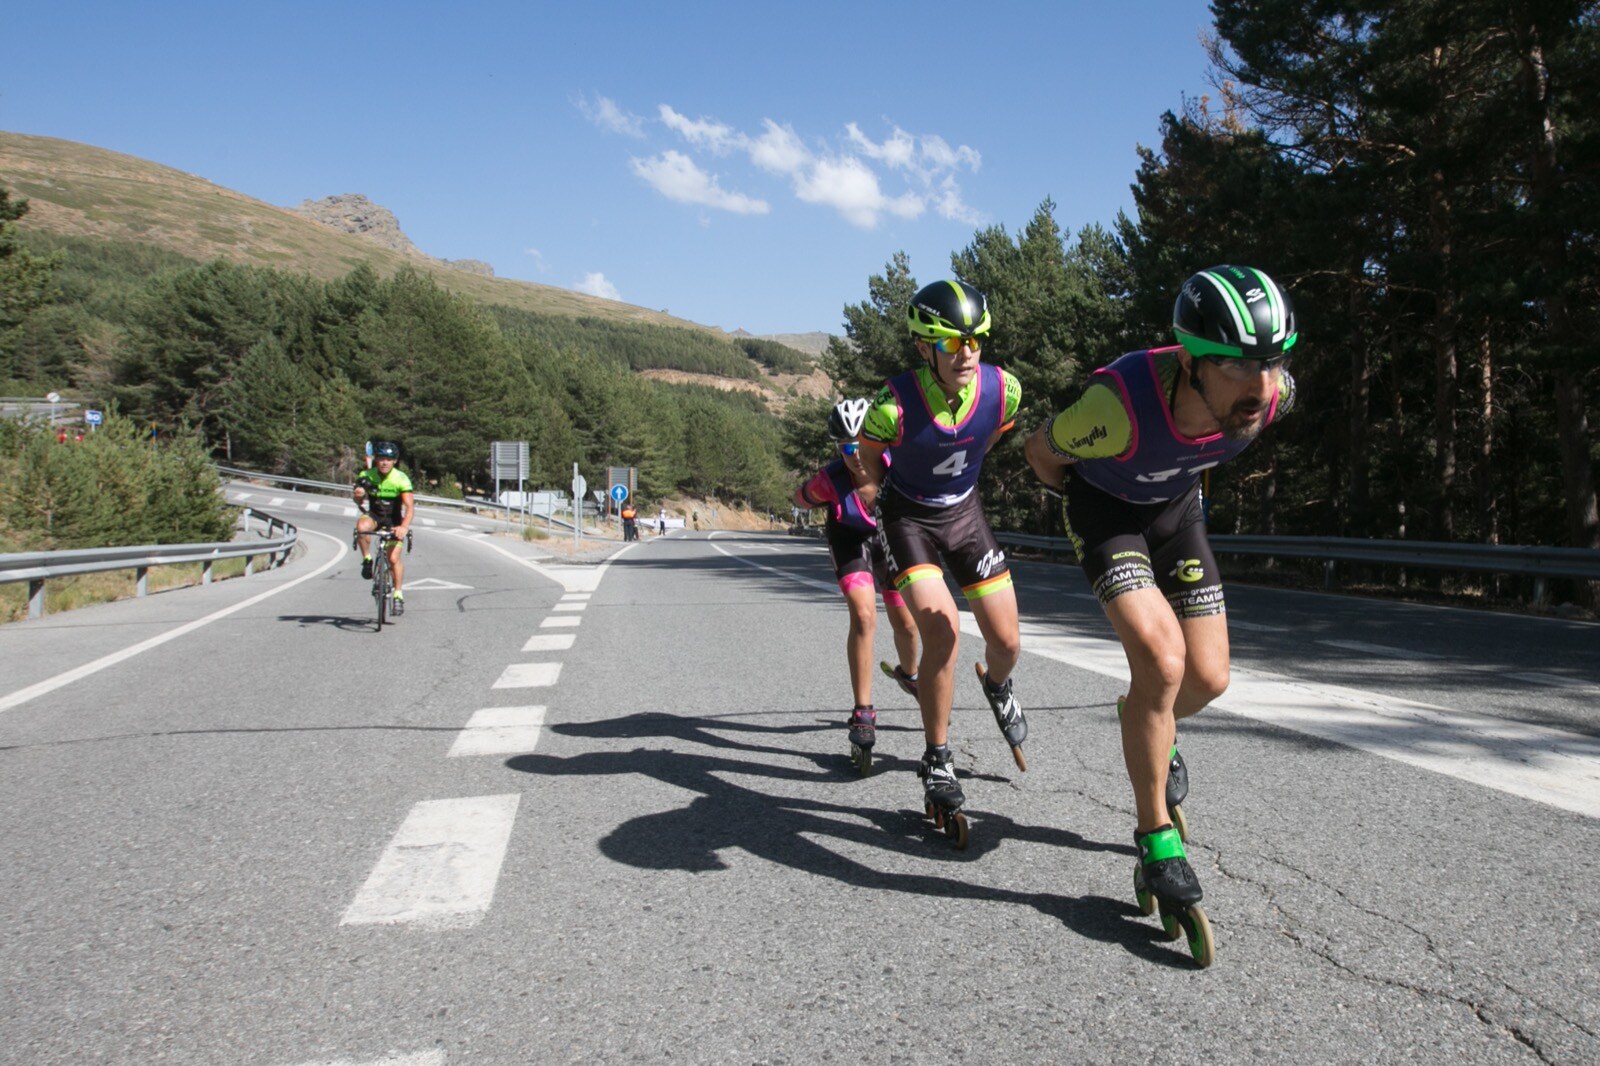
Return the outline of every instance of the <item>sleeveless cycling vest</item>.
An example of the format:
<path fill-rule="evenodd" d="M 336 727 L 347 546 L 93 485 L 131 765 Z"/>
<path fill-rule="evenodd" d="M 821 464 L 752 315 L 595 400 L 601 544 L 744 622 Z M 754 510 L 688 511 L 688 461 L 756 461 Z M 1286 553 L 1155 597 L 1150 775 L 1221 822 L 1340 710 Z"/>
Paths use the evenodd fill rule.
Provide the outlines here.
<path fill-rule="evenodd" d="M 1127 353 L 1091 375 L 1091 381 L 1113 386 L 1120 394 L 1131 424 L 1131 441 L 1126 453 L 1115 458 L 1083 459 L 1073 465 L 1074 474 L 1101 490 L 1129 502 L 1141 504 L 1165 502 L 1181 497 L 1194 485 L 1203 471 L 1235 457 L 1249 446 L 1249 440 L 1230 440 L 1220 432 L 1196 440 L 1181 435 L 1175 427 L 1157 367 L 1157 357 L 1180 350 L 1176 346 Z M 1267 422 L 1272 422 L 1278 411 L 1277 395 L 1268 407 Z"/>
<path fill-rule="evenodd" d="M 952 427 L 941 426 L 936 419 L 914 369 L 890 379 L 886 386 L 894 393 L 899 409 L 898 437 L 890 446 L 895 460 L 888 473 L 888 485 L 903 495 L 924 504 L 946 508 L 960 502 L 976 488 L 988 439 L 1004 424 L 1005 390 L 1000 368 L 982 362 L 971 386 L 975 391 L 964 419 Z"/>

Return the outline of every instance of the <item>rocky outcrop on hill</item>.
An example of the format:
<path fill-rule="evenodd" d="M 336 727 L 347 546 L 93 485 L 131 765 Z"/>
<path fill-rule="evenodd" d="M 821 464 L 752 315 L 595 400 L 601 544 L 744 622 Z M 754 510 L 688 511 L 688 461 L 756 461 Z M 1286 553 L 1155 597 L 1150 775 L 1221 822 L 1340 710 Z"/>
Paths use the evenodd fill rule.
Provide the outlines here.
<path fill-rule="evenodd" d="M 317 200 L 307 200 L 290 210 L 319 223 L 348 234 L 359 236 L 388 249 L 405 254 L 431 258 L 417 249 L 400 227 L 397 217 L 388 209 L 371 201 L 362 194 L 353 193 L 332 196 Z M 433 259 L 449 267 L 471 273 L 491 277 L 495 276 L 492 266 L 485 262 L 471 259 L 455 260 Z"/>

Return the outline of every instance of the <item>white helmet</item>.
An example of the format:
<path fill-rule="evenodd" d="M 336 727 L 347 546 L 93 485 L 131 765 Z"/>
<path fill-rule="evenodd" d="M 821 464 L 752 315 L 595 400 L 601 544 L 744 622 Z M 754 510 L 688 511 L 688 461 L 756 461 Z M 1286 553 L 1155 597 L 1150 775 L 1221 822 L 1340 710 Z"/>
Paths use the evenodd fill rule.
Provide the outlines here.
<path fill-rule="evenodd" d="M 828 434 L 836 441 L 852 440 L 860 435 L 870 404 L 865 398 L 844 399 L 836 404 L 831 411 L 828 418 Z"/>

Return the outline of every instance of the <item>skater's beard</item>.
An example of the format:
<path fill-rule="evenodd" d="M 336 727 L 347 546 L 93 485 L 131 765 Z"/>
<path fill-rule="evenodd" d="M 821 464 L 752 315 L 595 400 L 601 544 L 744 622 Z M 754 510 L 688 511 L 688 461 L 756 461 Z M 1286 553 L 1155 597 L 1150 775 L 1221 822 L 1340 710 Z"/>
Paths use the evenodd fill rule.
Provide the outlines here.
<path fill-rule="evenodd" d="M 1219 411 L 1206 391 L 1204 384 L 1194 367 L 1190 366 L 1189 379 L 1194 390 L 1201 398 L 1211 416 L 1218 421 L 1222 433 L 1227 439 L 1235 441 L 1250 441 L 1255 439 L 1264 427 L 1265 419 L 1260 417 L 1266 405 L 1255 399 L 1241 398 L 1225 411 Z"/>

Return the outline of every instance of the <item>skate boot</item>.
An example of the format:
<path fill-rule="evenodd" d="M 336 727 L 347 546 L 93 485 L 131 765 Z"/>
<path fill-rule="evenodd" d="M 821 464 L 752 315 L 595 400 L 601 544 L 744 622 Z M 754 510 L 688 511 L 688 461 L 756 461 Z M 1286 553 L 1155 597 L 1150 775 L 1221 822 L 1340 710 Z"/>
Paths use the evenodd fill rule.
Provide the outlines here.
<path fill-rule="evenodd" d="M 1009 678 L 1002 684 L 995 686 L 989 682 L 985 665 L 977 662 L 976 670 L 985 696 L 993 712 L 997 723 L 1010 747 L 1015 761 L 1019 769 L 1026 772 L 1027 766 L 1022 746 L 1027 734 L 1027 722 L 1022 709 L 1013 694 L 1013 678 Z"/>
<path fill-rule="evenodd" d="M 1214 958 L 1214 941 L 1209 923 L 1199 903 L 1204 895 L 1189 863 L 1179 833 L 1170 824 L 1146 834 L 1134 833 L 1140 856 L 1134 871 L 1135 896 L 1140 913 L 1146 916 L 1159 909 L 1162 928 L 1168 940 L 1175 940 L 1181 935 L 1186 936 L 1189 949 L 1196 964 L 1202 968 L 1209 966 Z"/>
<path fill-rule="evenodd" d="M 966 848 L 968 841 L 968 825 L 965 815 L 961 811 L 965 798 L 954 772 L 952 755 L 946 745 L 936 748 L 930 747 L 921 760 L 917 772 L 925 787 L 925 811 L 936 827 L 942 829 L 958 850 Z"/>
<path fill-rule="evenodd" d="M 875 741 L 875 710 L 869 706 L 855 708 L 848 723 L 849 737 L 852 762 L 863 776 L 871 769 L 872 751 Z"/>
<path fill-rule="evenodd" d="M 1169 770 L 1166 785 L 1166 804 L 1174 826 L 1185 843 L 1189 842 L 1190 836 L 1186 816 L 1181 806 L 1188 794 L 1188 782 L 1186 766 L 1174 742 L 1169 753 Z M 1121 719 L 1126 697 L 1118 696 L 1116 707 L 1119 720 Z"/>
<path fill-rule="evenodd" d="M 887 661 L 880 661 L 880 668 L 884 674 L 892 678 L 903 691 L 914 699 L 918 699 L 918 679 L 916 674 L 908 674 L 898 665 L 891 666 Z"/>

